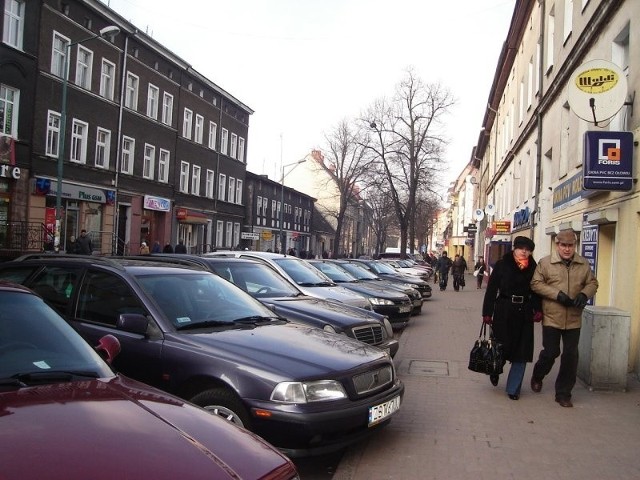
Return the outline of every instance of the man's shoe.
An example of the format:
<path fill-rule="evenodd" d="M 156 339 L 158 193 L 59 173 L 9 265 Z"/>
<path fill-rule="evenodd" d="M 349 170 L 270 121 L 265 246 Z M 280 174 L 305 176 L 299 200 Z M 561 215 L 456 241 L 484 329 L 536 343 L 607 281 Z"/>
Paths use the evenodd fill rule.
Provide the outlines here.
<path fill-rule="evenodd" d="M 531 387 L 532 391 L 537 393 L 541 392 L 542 386 L 542 380 L 538 380 L 534 378 L 531 378 Z"/>
<path fill-rule="evenodd" d="M 519 395 L 515 394 L 508 394 L 508 397 L 512 400 L 517 400 L 519 399 Z"/>
<path fill-rule="evenodd" d="M 573 405 L 570 399 L 562 398 L 556 398 L 556 402 L 560 404 L 559 405 L 566 408 L 570 408 L 574 406 Z"/>
<path fill-rule="evenodd" d="M 490 379 L 491 383 L 493 386 L 497 386 L 499 381 L 499 376 L 497 375 L 490 375 Z"/>

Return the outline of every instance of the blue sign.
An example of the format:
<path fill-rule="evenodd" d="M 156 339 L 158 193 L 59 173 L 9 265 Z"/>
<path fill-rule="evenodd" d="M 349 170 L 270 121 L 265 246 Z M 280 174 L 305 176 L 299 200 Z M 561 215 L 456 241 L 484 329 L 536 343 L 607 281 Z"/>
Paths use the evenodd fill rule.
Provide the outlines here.
<path fill-rule="evenodd" d="M 597 273 L 597 257 L 598 243 L 599 227 L 596 225 L 592 225 L 586 222 L 586 214 L 583 220 L 583 226 L 582 228 L 580 245 L 581 249 L 581 254 L 589 263 L 594 275 Z M 593 299 L 589 299 L 588 304 L 593 306 Z"/>
<path fill-rule="evenodd" d="M 584 188 L 594 190 L 623 191 L 632 190 L 632 176 L 633 134 L 629 132 L 595 131 L 587 131 L 584 137 L 583 184 Z"/>

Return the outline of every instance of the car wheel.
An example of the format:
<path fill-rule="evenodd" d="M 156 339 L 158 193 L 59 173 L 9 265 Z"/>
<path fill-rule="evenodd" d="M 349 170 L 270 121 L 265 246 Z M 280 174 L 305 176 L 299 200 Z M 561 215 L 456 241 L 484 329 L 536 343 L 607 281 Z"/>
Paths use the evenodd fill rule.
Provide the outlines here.
<path fill-rule="evenodd" d="M 248 415 L 243 405 L 234 393 L 224 388 L 214 388 L 202 392 L 193 397 L 190 401 L 206 410 L 210 413 L 218 416 L 232 423 L 245 428 L 250 429 Z"/>

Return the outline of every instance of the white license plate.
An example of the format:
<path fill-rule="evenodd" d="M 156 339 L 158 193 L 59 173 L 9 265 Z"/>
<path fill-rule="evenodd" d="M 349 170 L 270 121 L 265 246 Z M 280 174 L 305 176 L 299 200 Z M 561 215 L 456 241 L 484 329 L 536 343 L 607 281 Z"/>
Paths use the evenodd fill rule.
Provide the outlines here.
<path fill-rule="evenodd" d="M 398 396 L 391 400 L 379 405 L 374 406 L 369 408 L 369 420 L 368 427 L 372 426 L 380 422 L 389 417 L 399 410 L 400 406 L 400 397 Z"/>
<path fill-rule="evenodd" d="M 400 313 L 406 313 L 411 311 L 412 307 L 410 306 L 401 306 L 399 310 Z"/>

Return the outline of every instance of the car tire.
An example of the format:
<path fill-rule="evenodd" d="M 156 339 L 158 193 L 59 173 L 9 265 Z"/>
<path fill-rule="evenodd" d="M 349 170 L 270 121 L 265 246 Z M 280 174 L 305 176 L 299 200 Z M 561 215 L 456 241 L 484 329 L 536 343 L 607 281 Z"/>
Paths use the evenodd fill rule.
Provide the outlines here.
<path fill-rule="evenodd" d="M 249 417 L 243 404 L 233 392 L 222 387 L 206 390 L 192 397 L 190 401 L 206 410 L 210 413 L 218 416 L 234 424 L 250 430 L 250 424 Z"/>

